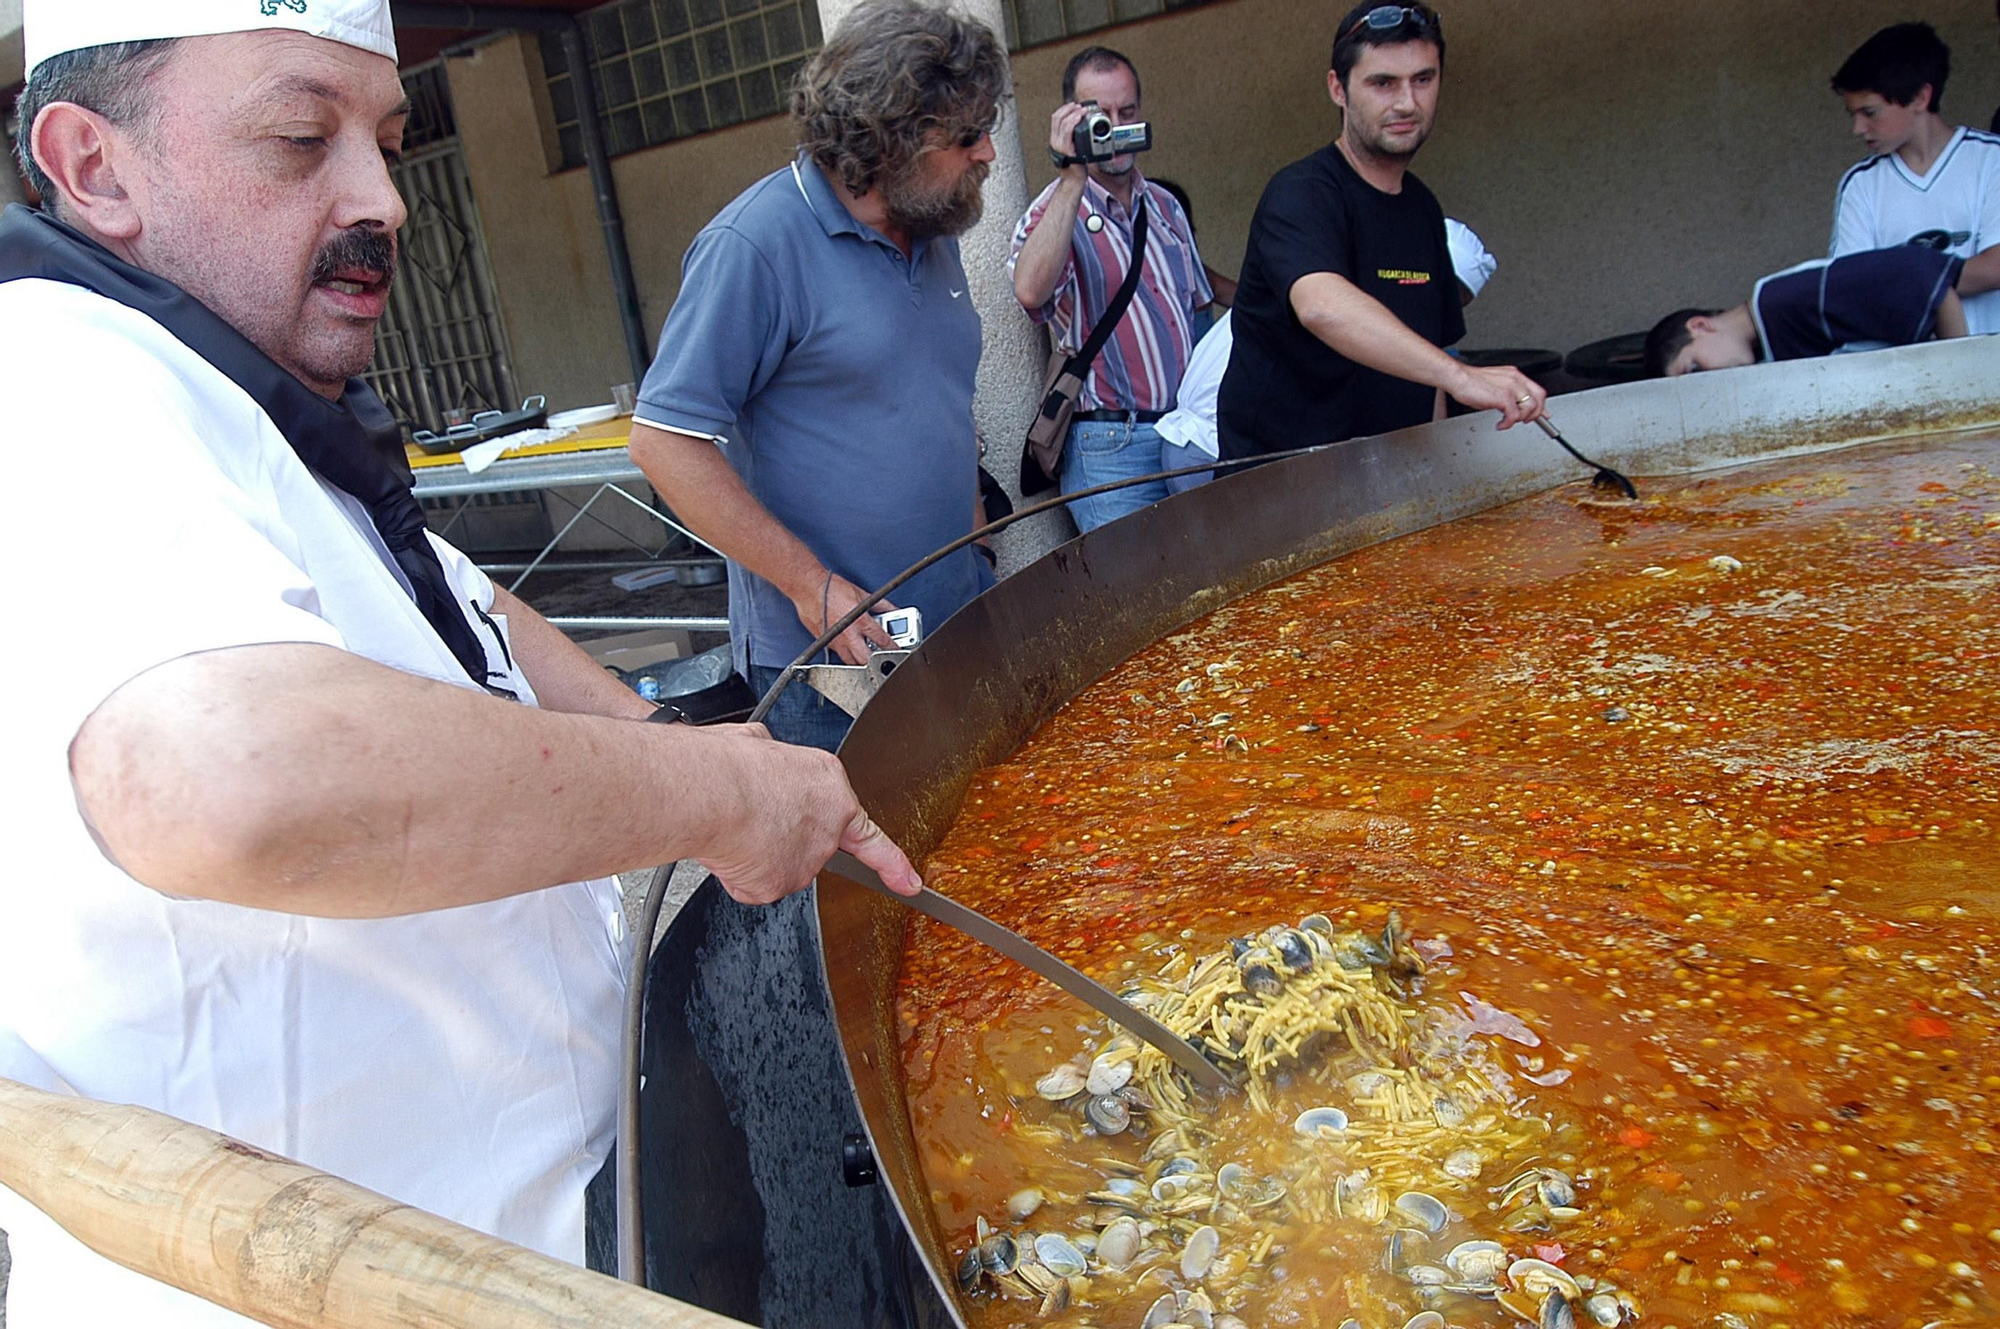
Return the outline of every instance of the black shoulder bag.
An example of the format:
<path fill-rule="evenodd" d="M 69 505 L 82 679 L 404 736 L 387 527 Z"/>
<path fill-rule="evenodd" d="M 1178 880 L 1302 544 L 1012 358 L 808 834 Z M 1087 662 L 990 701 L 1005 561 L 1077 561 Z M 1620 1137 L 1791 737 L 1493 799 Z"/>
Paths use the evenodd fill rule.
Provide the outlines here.
<path fill-rule="evenodd" d="M 1065 357 L 1059 348 L 1051 353 L 1039 411 L 1028 428 L 1021 464 L 1020 486 L 1023 496 L 1031 496 L 1055 487 L 1070 421 L 1089 369 L 1110 338 L 1133 298 L 1140 278 L 1145 254 L 1147 215 L 1143 194 L 1135 195 L 1132 253 L 1133 262 L 1102 316 L 1076 354 Z"/>

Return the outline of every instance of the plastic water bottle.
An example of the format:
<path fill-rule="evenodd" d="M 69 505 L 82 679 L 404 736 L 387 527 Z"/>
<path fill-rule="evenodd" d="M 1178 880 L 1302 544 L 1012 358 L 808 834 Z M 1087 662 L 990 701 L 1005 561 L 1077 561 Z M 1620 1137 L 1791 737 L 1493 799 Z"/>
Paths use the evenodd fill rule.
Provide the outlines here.
<path fill-rule="evenodd" d="M 657 703 L 660 699 L 661 692 L 658 680 L 649 674 L 639 676 L 635 683 L 636 691 L 641 698 L 649 702 Z"/>

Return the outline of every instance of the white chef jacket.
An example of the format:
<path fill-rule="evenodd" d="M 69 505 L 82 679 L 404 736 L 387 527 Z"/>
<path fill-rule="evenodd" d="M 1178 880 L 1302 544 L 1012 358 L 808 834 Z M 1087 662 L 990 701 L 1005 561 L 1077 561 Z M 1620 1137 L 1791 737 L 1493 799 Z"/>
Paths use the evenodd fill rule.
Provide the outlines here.
<path fill-rule="evenodd" d="M 0 1075 L 109 1102 L 141 1104 L 224 1132 L 457 1221 L 570 1261 L 582 1260 L 582 1191 L 610 1149 L 627 944 L 615 882 L 595 880 L 439 912 L 381 920 L 327 920 L 165 895 L 131 880 L 102 856 L 81 822 L 67 770 L 67 748 L 84 719 L 121 684 L 154 665 L 195 652 L 271 642 L 325 643 L 424 677 L 475 686 L 414 605 L 361 504 L 311 475 L 251 397 L 144 315 L 75 286 L 33 278 L 0 284 L 0 401 L 5 403 L 10 504 L 0 539 L 17 576 L 3 678 L 11 717 L 0 766 L 18 824 L 8 835 L 9 870 L 0 876 Z M 3 1187 L 0 1220 L 13 1245 L 10 1329 L 95 1325 L 208 1326 L 249 1323 L 96 1257 Z M 458 594 L 491 611 L 492 583 L 455 549 L 435 543 Z M 474 628 L 512 689 L 532 704 L 533 691 L 495 640 L 498 621 Z M 457 777 L 474 788 L 486 773 L 468 768 Z"/>

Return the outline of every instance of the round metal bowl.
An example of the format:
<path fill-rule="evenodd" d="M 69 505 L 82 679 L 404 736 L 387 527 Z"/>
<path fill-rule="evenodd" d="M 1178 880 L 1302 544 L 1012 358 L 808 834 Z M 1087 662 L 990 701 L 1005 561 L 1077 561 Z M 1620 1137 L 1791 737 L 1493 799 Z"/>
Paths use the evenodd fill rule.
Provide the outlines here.
<path fill-rule="evenodd" d="M 1533 430 L 1496 431 L 1487 413 L 1349 443 L 1236 474 L 1075 539 L 1000 584 L 945 623 L 885 685 L 859 718 L 840 755 L 873 818 L 919 859 L 942 839 L 975 772 L 1006 757 L 1069 699 L 1131 654 L 1232 599 L 1349 551 L 1465 516 L 1560 484 L 1586 480 L 1589 474 Z M 1615 386 L 1565 398 L 1564 432 L 1606 464 L 1640 477 L 1683 473 L 1923 432 L 2000 423 L 2000 360 L 1994 341 L 1976 339 Z M 953 1266 L 930 1209 L 902 1085 L 893 989 L 909 911 L 842 878 L 825 875 L 817 899 L 822 968 L 845 1063 L 879 1169 L 938 1297 L 956 1313 Z"/>

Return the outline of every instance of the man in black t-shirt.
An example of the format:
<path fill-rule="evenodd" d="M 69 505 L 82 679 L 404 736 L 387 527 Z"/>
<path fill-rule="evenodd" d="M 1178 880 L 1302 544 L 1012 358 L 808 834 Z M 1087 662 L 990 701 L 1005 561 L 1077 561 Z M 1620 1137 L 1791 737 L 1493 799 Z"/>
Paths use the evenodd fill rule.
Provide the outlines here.
<path fill-rule="evenodd" d="M 1445 394 L 1475 409 L 1498 410 L 1501 429 L 1541 416 L 1545 393 L 1513 367 L 1473 369 L 1443 352 L 1465 332 L 1441 209 L 1431 192 L 1407 169 L 1434 121 L 1445 46 L 1438 17 L 1427 5 L 1363 5 L 1343 18 L 1333 49 L 1328 94 L 1344 114 L 1341 135 L 1325 148 L 1281 170 L 1268 185 L 1254 215 L 1233 318 L 1236 340 L 1217 400 L 1221 456 L 1242 457 L 1394 430 L 1442 417 Z"/>

